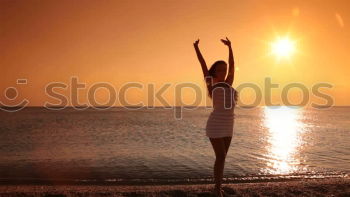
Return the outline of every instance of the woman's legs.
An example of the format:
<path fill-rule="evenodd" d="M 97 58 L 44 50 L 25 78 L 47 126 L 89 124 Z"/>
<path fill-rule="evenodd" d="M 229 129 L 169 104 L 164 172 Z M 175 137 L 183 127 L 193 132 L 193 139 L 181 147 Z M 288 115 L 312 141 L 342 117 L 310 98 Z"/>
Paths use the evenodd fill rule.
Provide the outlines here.
<path fill-rule="evenodd" d="M 225 148 L 226 150 L 226 156 L 229 149 L 232 138 L 233 137 L 224 137 Z"/>
<path fill-rule="evenodd" d="M 221 186 L 223 175 L 224 166 L 227 150 L 226 151 L 225 139 L 223 138 L 209 138 L 213 147 L 216 157 L 214 167 L 214 174 L 215 184 L 215 188 L 220 188 Z"/>

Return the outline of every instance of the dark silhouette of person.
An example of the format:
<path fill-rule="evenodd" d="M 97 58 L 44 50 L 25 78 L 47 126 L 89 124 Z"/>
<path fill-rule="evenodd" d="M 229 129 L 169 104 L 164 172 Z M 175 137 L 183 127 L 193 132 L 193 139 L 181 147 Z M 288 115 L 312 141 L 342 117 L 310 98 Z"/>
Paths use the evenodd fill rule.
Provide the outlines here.
<path fill-rule="evenodd" d="M 233 54 L 230 40 L 226 36 L 226 39 L 220 39 L 229 49 L 229 55 L 228 64 L 229 62 L 228 75 L 227 72 L 227 65 L 225 61 L 221 60 L 215 62 L 208 71 L 205 61 L 199 49 L 199 39 L 194 42 L 194 47 L 203 72 L 207 87 L 209 96 L 213 102 L 213 110 L 208 119 L 206 127 L 206 135 L 209 139 L 212 145 L 216 157 L 214 167 L 214 176 L 215 184 L 214 191 L 217 196 L 223 196 L 224 192 L 221 188 L 224 168 L 225 160 L 231 141 L 233 133 L 234 119 L 234 110 L 237 100 L 237 91 L 232 86 L 234 79 L 234 70 L 235 72 Z M 225 80 L 226 73 L 227 75 Z"/>

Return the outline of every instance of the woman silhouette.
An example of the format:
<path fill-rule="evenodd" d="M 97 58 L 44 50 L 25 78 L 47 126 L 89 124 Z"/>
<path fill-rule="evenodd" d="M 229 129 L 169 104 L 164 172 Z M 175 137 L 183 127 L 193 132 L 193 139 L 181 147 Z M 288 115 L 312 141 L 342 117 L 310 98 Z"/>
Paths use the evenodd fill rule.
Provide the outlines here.
<path fill-rule="evenodd" d="M 198 58 L 201 65 L 206 82 L 209 96 L 213 102 L 213 110 L 208 119 L 206 127 L 206 136 L 209 137 L 211 143 L 216 157 L 214 166 L 215 192 L 219 197 L 223 196 L 223 191 L 221 187 L 223 175 L 225 159 L 231 142 L 233 132 L 234 118 L 234 109 L 237 99 L 237 92 L 232 86 L 234 78 L 234 62 L 232 49 L 230 40 L 226 37 L 226 40 L 222 39 L 221 40 L 229 49 L 229 66 L 227 78 L 225 80 L 227 65 L 225 61 L 219 60 L 214 63 L 208 71 L 205 61 L 198 47 L 199 39 L 193 43 Z"/>

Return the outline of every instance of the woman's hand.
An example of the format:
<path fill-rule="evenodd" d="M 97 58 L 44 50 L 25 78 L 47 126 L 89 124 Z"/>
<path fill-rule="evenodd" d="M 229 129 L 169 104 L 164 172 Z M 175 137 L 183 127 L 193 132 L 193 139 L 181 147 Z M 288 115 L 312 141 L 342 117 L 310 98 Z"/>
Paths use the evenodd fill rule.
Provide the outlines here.
<path fill-rule="evenodd" d="M 194 47 L 198 47 L 199 41 L 199 39 L 197 40 L 193 43 Z"/>
<path fill-rule="evenodd" d="M 225 45 L 230 46 L 231 46 L 231 44 L 230 40 L 226 37 L 226 40 L 222 39 L 221 40 Z"/>

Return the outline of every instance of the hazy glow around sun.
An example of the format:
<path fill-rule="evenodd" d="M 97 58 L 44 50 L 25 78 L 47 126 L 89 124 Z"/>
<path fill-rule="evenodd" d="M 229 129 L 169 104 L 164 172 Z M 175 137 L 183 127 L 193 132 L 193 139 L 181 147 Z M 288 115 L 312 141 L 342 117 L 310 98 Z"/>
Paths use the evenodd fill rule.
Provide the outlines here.
<path fill-rule="evenodd" d="M 287 37 L 281 37 L 272 42 L 271 45 L 271 53 L 280 59 L 283 58 L 289 58 L 295 51 L 295 43 Z"/>

